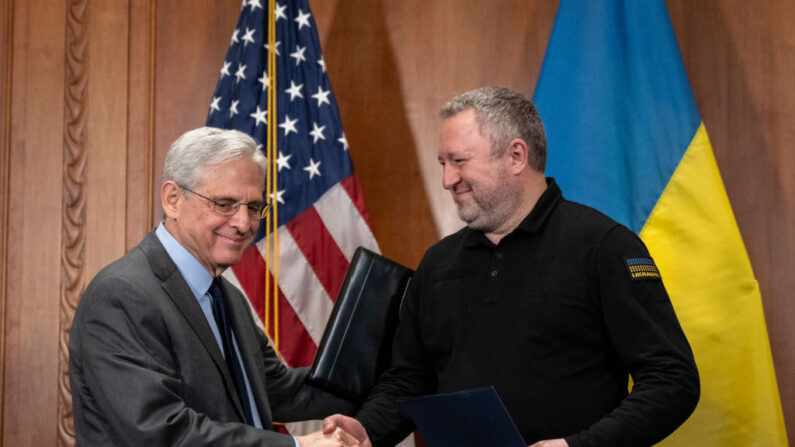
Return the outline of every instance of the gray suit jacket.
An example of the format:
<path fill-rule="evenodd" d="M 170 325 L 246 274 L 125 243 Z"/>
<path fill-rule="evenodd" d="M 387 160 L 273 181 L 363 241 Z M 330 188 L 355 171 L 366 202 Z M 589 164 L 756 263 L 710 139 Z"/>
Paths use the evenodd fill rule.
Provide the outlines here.
<path fill-rule="evenodd" d="M 101 271 L 89 284 L 77 308 L 69 340 L 69 370 L 77 444 L 92 446 L 192 446 L 217 445 L 294 447 L 294 442 L 289 436 L 245 425 L 241 405 L 219 347 L 192 291 L 153 231 L 134 249 Z M 267 338 L 255 324 L 244 296 L 233 286 L 224 281 L 233 326 L 263 425 L 272 430 L 272 419 L 283 422 L 319 418 L 335 412 L 352 412 L 352 405 L 305 382 L 306 370 L 285 368 L 267 343 Z"/>

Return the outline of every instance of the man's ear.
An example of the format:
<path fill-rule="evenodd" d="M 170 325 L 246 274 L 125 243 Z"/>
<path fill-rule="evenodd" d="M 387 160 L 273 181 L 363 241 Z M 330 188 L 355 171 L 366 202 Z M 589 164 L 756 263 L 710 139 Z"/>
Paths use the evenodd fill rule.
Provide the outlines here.
<path fill-rule="evenodd" d="M 180 202 L 185 199 L 180 187 L 174 181 L 166 181 L 161 186 L 161 202 L 164 212 L 168 218 L 176 218 L 179 208 Z"/>
<path fill-rule="evenodd" d="M 511 170 L 514 174 L 518 174 L 522 172 L 528 164 L 529 149 L 525 141 L 517 138 L 510 142 L 506 154 L 510 159 Z"/>

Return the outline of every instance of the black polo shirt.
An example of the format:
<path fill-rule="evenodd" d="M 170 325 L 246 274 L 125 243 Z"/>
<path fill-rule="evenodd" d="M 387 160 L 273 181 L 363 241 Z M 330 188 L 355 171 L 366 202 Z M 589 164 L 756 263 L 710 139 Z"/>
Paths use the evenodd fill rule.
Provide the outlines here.
<path fill-rule="evenodd" d="M 594 209 L 565 200 L 553 179 L 548 179 L 548 188 L 522 223 L 495 246 L 482 232 L 465 228 L 430 247 L 419 265 L 404 302 L 394 346 L 393 366 L 384 374 L 359 416 L 376 446 L 394 444 L 411 429 L 394 405 L 395 397 L 459 390 L 494 385 L 528 444 L 544 439 L 566 437 L 571 446 L 650 445 L 665 437 L 687 418 L 697 403 L 699 391 L 698 375 L 690 348 L 681 329 L 659 275 L 643 243 L 634 233 Z M 631 373 L 635 384 L 631 395 L 626 391 Z"/>

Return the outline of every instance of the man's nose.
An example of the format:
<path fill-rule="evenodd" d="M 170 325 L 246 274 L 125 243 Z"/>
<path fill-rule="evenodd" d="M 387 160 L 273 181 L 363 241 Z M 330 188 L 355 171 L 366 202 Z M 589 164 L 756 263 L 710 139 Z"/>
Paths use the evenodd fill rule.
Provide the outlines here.
<path fill-rule="evenodd" d="M 457 169 L 449 164 L 443 165 L 443 174 L 442 179 L 443 187 L 448 190 L 453 188 L 461 179 Z"/>
<path fill-rule="evenodd" d="M 247 232 L 256 221 L 255 221 L 249 217 L 248 210 L 247 206 L 241 204 L 237 211 L 230 217 L 229 224 L 241 232 Z"/>

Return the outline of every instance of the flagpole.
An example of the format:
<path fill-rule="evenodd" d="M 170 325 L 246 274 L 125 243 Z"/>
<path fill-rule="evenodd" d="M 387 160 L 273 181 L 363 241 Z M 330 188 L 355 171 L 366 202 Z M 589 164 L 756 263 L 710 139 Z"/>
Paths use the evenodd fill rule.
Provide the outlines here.
<path fill-rule="evenodd" d="M 268 77 L 268 93 L 267 97 L 268 107 L 267 134 L 267 154 L 269 162 L 267 185 L 267 196 L 273 206 L 266 223 L 266 251 L 271 261 L 273 281 L 271 290 L 267 273 L 265 289 L 266 323 L 272 317 L 271 331 L 275 349 L 278 353 L 279 347 L 278 310 L 279 249 L 278 242 L 278 226 L 277 175 L 278 171 L 276 163 L 277 157 L 277 138 L 276 85 L 275 0 L 268 0 L 268 61 L 267 65 Z M 272 238 L 272 252 L 268 248 Z"/>

